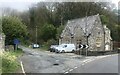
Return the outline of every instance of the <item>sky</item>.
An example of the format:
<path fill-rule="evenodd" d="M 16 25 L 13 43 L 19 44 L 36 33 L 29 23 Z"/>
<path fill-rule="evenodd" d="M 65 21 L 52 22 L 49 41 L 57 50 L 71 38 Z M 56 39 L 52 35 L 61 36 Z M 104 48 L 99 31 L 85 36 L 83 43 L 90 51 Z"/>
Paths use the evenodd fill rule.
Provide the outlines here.
<path fill-rule="evenodd" d="M 0 0 L 0 7 L 9 7 L 9 8 L 15 9 L 19 11 L 25 11 L 25 10 L 28 10 L 29 8 L 32 4 L 36 4 L 37 2 L 40 2 L 40 1 L 46 1 L 46 0 Z M 120 0 L 112 0 L 113 3 L 115 3 L 115 4 L 118 7 L 118 1 L 120 1 Z M 52 0 L 53 2 L 54 0 Z M 59 0 L 57 0 L 58 2 Z M 72 0 L 69 0 L 72 1 Z M 79 1 L 77 0 L 77 1 Z M 49 1 L 49 0 L 48 0 Z M 56 0 L 55 0 L 56 1 Z M 88 0 L 87 0 L 88 1 Z M 109 0 L 108 1 L 109 1 Z"/>

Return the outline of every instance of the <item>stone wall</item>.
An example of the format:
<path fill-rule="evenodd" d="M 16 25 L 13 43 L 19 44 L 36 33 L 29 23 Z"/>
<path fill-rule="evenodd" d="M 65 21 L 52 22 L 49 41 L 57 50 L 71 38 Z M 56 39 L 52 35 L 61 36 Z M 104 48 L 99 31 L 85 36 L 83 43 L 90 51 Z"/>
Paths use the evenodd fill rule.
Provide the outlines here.
<path fill-rule="evenodd" d="M 96 20 L 95 25 L 92 30 L 92 32 L 88 40 L 88 44 L 89 46 L 88 50 L 91 51 L 104 51 L 104 30 L 102 25 L 101 24 L 100 20 Z"/>
<path fill-rule="evenodd" d="M 112 44 L 112 39 L 110 35 L 111 34 L 110 29 L 107 28 L 105 24 L 104 26 L 105 34 L 105 50 L 107 51 L 112 50 L 113 45 Z"/>
<path fill-rule="evenodd" d="M 5 36 L 2 32 L 2 34 L 0 34 L 0 51 L 4 51 L 5 49 Z"/>

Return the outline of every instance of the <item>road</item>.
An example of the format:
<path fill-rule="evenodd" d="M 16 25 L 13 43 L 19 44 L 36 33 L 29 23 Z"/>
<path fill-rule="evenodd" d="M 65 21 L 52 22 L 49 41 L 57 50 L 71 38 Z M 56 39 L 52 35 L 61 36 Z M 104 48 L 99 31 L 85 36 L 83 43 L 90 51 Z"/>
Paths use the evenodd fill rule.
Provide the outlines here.
<path fill-rule="evenodd" d="M 22 50 L 23 48 L 24 54 L 20 59 L 23 63 L 23 68 L 24 66 L 25 73 L 118 73 L 118 62 L 117 57 L 116 55 L 112 56 L 96 56 L 98 57 L 93 56 L 89 57 L 85 57 L 78 55 L 76 55 L 72 53 L 63 53 L 59 54 L 53 53 L 46 51 L 40 51 L 33 49 L 28 48 L 21 46 Z"/>
<path fill-rule="evenodd" d="M 95 62 L 90 62 L 86 64 L 82 64 L 81 67 L 80 67 L 76 69 L 75 69 L 71 72 L 69 73 L 118 73 L 118 55 L 116 55 L 107 57 L 97 60 L 93 61 Z"/>
<path fill-rule="evenodd" d="M 61 54 L 52 53 L 50 52 L 40 51 L 33 49 L 22 47 L 21 46 L 22 50 L 23 48 L 24 54 L 20 59 L 23 63 L 23 66 L 26 73 L 63 73 L 70 69 L 75 67 L 82 63 L 82 60 L 88 59 L 87 58 L 76 55 L 76 58 L 73 53 L 69 53 L 69 56 L 67 53 Z"/>

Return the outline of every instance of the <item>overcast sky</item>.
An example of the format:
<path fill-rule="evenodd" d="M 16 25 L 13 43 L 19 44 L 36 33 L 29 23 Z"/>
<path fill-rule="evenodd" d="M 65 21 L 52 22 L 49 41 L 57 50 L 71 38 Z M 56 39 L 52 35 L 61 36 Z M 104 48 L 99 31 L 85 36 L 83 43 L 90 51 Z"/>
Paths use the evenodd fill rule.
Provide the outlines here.
<path fill-rule="evenodd" d="M 17 9 L 18 11 L 24 11 L 24 10 L 28 10 L 28 8 L 33 4 L 37 3 L 37 2 L 40 2 L 40 1 L 46 1 L 46 0 L 0 0 L 0 7 L 10 7 L 10 8 Z M 116 4 L 116 6 L 118 6 L 118 1 L 120 1 L 120 0 L 112 0 L 112 2 Z M 58 1 L 60 1 L 58 0 Z M 49 0 L 48 0 L 49 1 Z M 53 1 L 54 1 L 54 0 Z M 55 0 L 56 1 L 56 0 Z M 109 0 L 108 0 L 109 1 Z"/>

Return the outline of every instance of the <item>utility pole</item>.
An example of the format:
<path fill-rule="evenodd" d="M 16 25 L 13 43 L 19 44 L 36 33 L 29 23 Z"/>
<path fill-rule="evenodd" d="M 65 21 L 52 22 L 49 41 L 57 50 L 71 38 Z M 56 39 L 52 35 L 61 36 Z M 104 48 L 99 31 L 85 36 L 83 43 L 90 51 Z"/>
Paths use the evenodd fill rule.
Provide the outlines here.
<path fill-rule="evenodd" d="M 87 30 L 87 10 L 86 13 L 86 20 L 85 27 L 85 31 L 86 43 L 88 46 L 88 41 Z M 87 53 L 88 49 L 86 47 L 86 55 L 87 57 Z"/>
<path fill-rule="evenodd" d="M 61 26 L 63 25 L 63 21 L 62 23 L 63 18 L 61 14 Z"/>
<path fill-rule="evenodd" d="M 36 27 L 36 45 L 37 43 L 37 25 Z"/>
<path fill-rule="evenodd" d="M 62 6 L 61 11 L 62 11 L 61 14 L 61 27 L 63 24 L 63 17 L 64 19 L 63 15 L 64 17 L 63 11 L 64 13 L 63 8 Z"/>
<path fill-rule="evenodd" d="M 90 5 L 88 3 L 88 8 L 86 12 L 86 19 L 85 30 L 86 42 L 87 46 L 88 44 L 88 38 L 90 35 L 89 33 L 88 35 L 87 26 L 87 16 L 90 9 Z M 88 54 L 88 48 L 86 48 L 86 57 Z"/>

